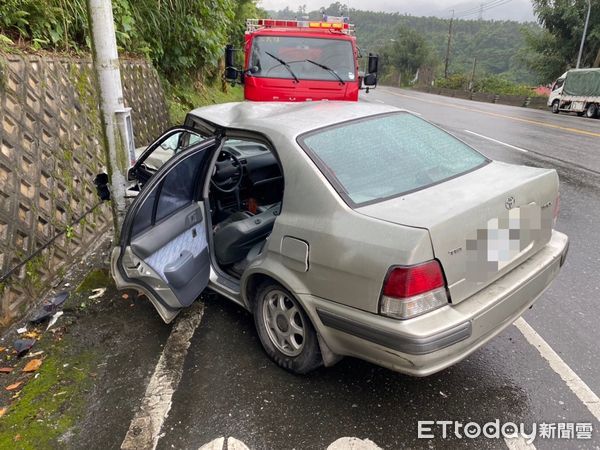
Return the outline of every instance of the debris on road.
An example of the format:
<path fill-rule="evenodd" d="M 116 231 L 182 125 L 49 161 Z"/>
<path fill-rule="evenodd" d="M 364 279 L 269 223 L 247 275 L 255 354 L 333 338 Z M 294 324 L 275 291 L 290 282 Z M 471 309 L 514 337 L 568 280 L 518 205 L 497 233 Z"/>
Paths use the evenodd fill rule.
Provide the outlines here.
<path fill-rule="evenodd" d="M 97 299 L 103 296 L 106 291 L 106 288 L 97 288 L 92 290 L 93 295 L 91 295 L 87 298 L 91 300 L 96 299 Z"/>
<path fill-rule="evenodd" d="M 29 322 L 35 324 L 41 323 L 47 320 L 57 312 L 63 305 L 69 296 L 69 292 L 63 291 L 55 295 L 51 298 L 44 301 L 40 307 L 35 312 Z"/>
<path fill-rule="evenodd" d="M 55 311 L 63 305 L 69 296 L 69 292 L 65 291 L 62 291 L 50 299 L 45 301 L 42 306 L 48 311 Z"/>
<path fill-rule="evenodd" d="M 63 315 L 65 313 L 62 311 L 57 311 L 52 317 L 46 329 L 47 330 L 48 330 L 55 324 L 59 317 Z"/>
<path fill-rule="evenodd" d="M 0 367 L 0 373 L 10 374 L 13 370 L 13 368 L 11 367 Z"/>
<path fill-rule="evenodd" d="M 22 327 L 22 328 L 17 329 L 17 333 L 20 334 L 26 333 L 28 331 L 26 327 Z"/>
<path fill-rule="evenodd" d="M 33 339 L 19 339 L 15 340 L 13 345 L 18 357 L 21 357 L 25 355 L 31 348 L 35 343 L 36 341 Z"/>

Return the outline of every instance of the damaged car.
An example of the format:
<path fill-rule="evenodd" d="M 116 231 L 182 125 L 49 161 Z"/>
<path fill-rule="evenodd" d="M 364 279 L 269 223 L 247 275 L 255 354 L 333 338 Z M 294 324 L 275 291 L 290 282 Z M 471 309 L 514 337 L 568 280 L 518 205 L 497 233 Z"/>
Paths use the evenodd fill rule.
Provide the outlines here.
<path fill-rule="evenodd" d="M 518 319 L 541 295 L 561 269 L 567 255 L 568 237 L 554 229 L 559 210 L 559 180 L 555 170 L 518 166 L 490 160 L 460 140 L 419 117 L 387 105 L 362 102 L 267 103 L 247 102 L 209 106 L 189 112 L 184 125 L 171 129 L 148 147 L 129 173 L 140 189 L 127 212 L 118 246 L 112 251 L 111 270 L 118 287 L 136 289 L 147 296 L 165 322 L 170 322 L 208 288 L 251 312 L 264 350 L 275 363 L 292 372 L 303 374 L 323 365 L 330 366 L 344 356 L 352 356 L 413 376 L 428 376 L 462 360 Z"/>

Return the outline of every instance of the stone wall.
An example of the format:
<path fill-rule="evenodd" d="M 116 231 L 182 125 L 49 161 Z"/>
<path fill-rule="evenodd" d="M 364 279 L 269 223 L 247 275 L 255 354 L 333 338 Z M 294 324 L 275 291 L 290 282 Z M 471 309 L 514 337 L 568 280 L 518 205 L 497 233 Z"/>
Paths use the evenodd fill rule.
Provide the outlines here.
<path fill-rule="evenodd" d="M 98 205 L 93 178 L 104 166 L 103 148 L 100 144 L 100 115 L 91 60 L 66 58 L 61 56 L 28 56 L 0 54 L 0 268 L 3 279 L 0 285 L 0 320 L 7 321 L 22 314 L 30 303 L 47 287 L 51 280 L 58 277 L 103 233 L 111 227 L 110 211 L 107 205 Z M 126 105 L 132 107 L 136 146 L 146 145 L 168 125 L 168 114 L 159 78 L 155 70 L 146 62 L 125 60 L 121 67 Z M 12 275 L 5 277 L 12 270 Z"/>

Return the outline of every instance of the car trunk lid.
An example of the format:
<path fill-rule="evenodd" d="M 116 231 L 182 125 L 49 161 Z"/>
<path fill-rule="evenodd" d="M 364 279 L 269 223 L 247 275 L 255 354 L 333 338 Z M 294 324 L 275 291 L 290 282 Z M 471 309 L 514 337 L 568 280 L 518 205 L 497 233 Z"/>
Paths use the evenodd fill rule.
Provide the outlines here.
<path fill-rule="evenodd" d="M 540 169 L 493 162 L 477 170 L 439 184 L 396 198 L 357 208 L 358 212 L 374 218 L 402 225 L 428 229 L 435 257 L 443 267 L 452 302 L 458 303 L 474 294 L 505 274 L 538 251 L 550 240 L 554 208 L 558 193 L 558 176 L 554 170 Z"/>

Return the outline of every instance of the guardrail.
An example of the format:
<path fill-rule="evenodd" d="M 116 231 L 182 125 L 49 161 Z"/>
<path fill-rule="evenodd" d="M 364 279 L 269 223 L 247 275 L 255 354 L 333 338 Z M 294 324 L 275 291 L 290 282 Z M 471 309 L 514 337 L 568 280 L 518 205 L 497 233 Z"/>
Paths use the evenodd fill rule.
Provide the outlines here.
<path fill-rule="evenodd" d="M 470 100 L 481 102 L 500 104 L 538 109 L 547 109 L 547 97 L 507 95 L 485 93 L 434 87 L 413 87 L 413 89 L 424 92 L 445 96 Z"/>

